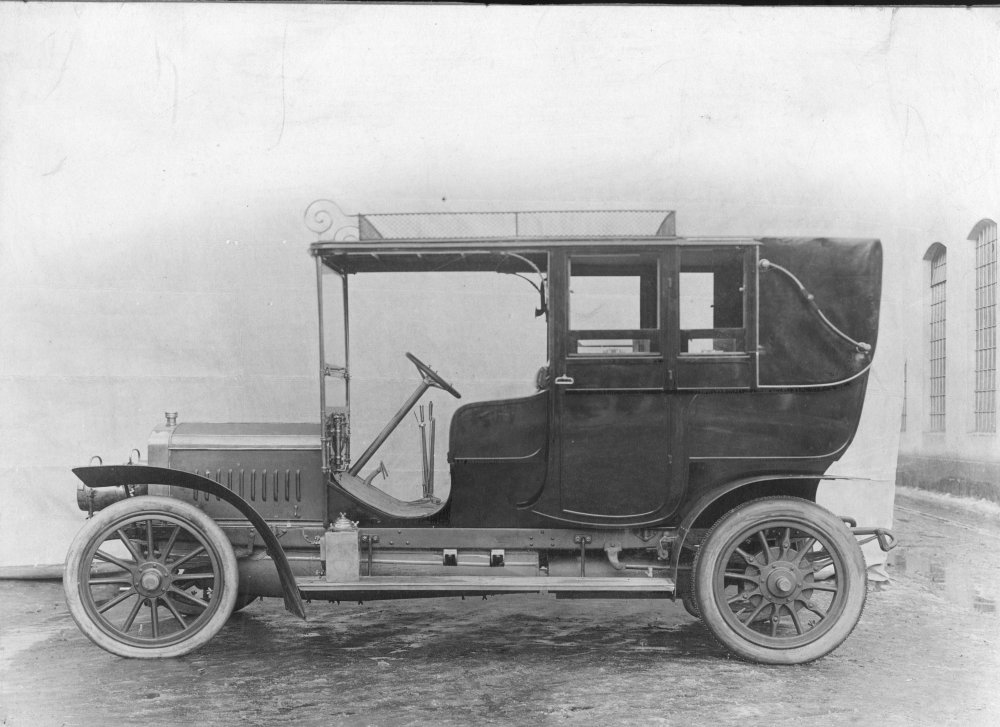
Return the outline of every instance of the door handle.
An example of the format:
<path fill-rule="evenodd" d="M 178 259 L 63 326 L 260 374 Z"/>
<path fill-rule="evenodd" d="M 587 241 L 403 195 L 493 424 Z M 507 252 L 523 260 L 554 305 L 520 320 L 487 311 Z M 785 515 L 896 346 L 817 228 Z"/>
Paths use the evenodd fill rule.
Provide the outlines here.
<path fill-rule="evenodd" d="M 575 383 L 575 380 L 571 377 L 565 375 L 561 375 L 554 379 L 554 383 L 558 385 L 570 385 Z"/>

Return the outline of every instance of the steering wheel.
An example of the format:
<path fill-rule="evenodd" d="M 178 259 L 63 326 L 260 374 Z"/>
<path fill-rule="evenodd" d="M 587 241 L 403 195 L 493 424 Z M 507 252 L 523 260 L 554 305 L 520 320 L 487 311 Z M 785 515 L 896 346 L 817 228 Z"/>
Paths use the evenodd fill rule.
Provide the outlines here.
<path fill-rule="evenodd" d="M 458 392 L 438 374 L 408 351 L 405 355 L 415 366 L 425 379 L 430 379 L 437 387 L 442 389 L 456 398 L 461 398 L 461 394 Z"/>

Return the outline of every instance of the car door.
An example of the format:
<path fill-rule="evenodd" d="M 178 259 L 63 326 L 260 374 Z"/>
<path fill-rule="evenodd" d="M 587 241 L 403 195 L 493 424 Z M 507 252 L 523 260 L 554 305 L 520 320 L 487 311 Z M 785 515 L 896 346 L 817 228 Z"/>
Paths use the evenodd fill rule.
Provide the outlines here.
<path fill-rule="evenodd" d="M 657 521 L 673 509 L 683 480 L 674 475 L 675 418 L 672 409 L 666 318 L 672 293 L 671 256 L 664 251 L 640 251 L 592 252 L 561 252 L 554 255 L 550 278 L 553 305 L 552 434 L 550 441 L 550 473 L 546 493 L 535 506 L 536 512 L 570 522 L 623 525 Z"/>

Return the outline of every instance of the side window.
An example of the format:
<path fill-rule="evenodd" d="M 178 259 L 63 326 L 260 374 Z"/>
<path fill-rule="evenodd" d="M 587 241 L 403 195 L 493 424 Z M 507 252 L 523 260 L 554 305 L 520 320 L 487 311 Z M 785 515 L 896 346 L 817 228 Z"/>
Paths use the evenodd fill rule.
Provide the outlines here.
<path fill-rule="evenodd" d="M 579 356 L 633 356 L 660 354 L 659 318 L 658 314 L 659 280 L 657 259 L 638 255 L 589 255 L 570 258 L 569 297 L 569 354 Z"/>
<path fill-rule="evenodd" d="M 746 352 L 745 322 L 746 318 L 744 253 L 741 248 L 682 248 L 679 278 L 680 354 L 704 355 Z"/>

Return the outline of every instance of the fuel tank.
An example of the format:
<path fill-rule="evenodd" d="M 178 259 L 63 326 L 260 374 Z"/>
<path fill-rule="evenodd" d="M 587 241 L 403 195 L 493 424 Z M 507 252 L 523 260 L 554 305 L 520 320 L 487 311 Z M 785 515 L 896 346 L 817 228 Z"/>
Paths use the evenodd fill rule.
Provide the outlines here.
<path fill-rule="evenodd" d="M 151 466 L 166 467 L 198 474 L 213 480 L 233 491 L 251 504 L 265 519 L 293 522 L 323 522 L 326 514 L 326 495 L 321 468 L 320 426 L 315 423 L 177 423 L 172 415 L 165 424 L 156 428 L 149 439 L 148 462 Z M 189 501 L 215 519 L 241 518 L 236 510 L 216 497 L 182 488 L 150 485 L 150 494 L 166 495 Z"/>

